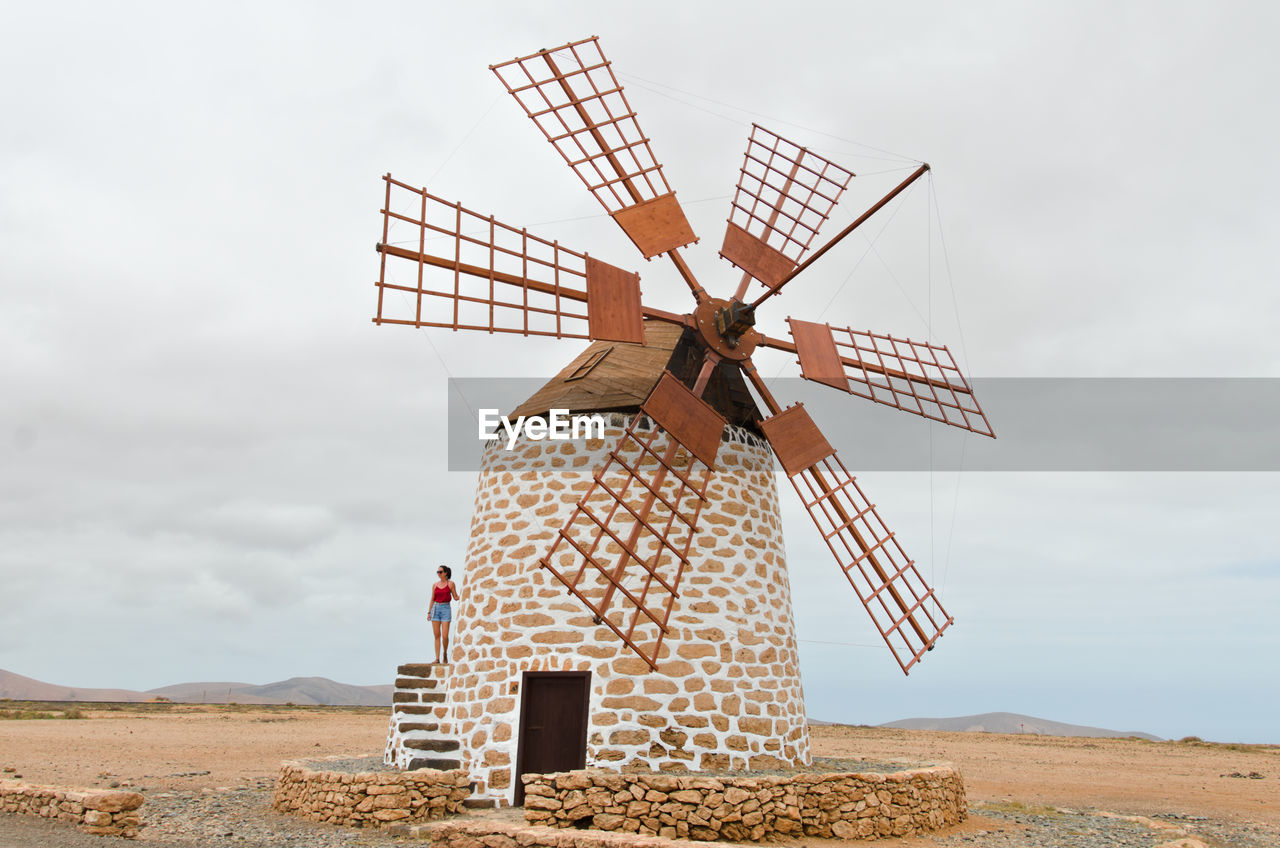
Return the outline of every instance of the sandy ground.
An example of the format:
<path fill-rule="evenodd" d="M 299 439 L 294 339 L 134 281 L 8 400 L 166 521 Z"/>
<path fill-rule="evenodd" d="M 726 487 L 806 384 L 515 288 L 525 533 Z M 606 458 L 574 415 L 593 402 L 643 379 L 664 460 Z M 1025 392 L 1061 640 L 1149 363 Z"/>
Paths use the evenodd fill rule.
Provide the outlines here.
<path fill-rule="evenodd" d="M 1280 746 L 1232 746 L 1203 743 L 1151 742 L 1143 740 L 940 732 L 854 727 L 815 727 L 812 734 L 815 756 L 849 756 L 954 762 L 963 771 L 968 799 L 978 801 L 1095 809 L 1146 815 L 1173 813 L 1280 825 Z M 1225 776 L 1232 774 L 1263 774 L 1261 779 Z"/>
<path fill-rule="evenodd" d="M 856 757 L 877 760 L 950 761 L 962 768 L 970 800 L 1005 804 L 1096 809 L 1143 815 L 1170 813 L 1280 825 L 1280 746 L 1231 746 L 1211 744 L 939 732 L 838 726 L 813 728 L 814 753 L 818 756 Z M 107 787 L 113 784 L 148 791 L 227 787 L 274 776 L 281 760 L 331 755 L 358 756 L 381 754 L 388 718 L 386 709 L 366 708 L 214 707 L 181 705 L 165 711 L 84 709 L 86 718 L 75 720 L 0 720 L 0 776 L 63 786 Z M 1233 773 L 1263 778 L 1229 777 Z"/>
<path fill-rule="evenodd" d="M 282 760 L 332 755 L 355 756 L 380 755 L 385 744 L 389 708 L 231 708 L 218 706 L 176 705 L 164 712 L 146 708 L 103 711 L 80 705 L 86 719 L 68 720 L 0 720 L 0 769 L 15 768 L 25 782 L 70 786 L 106 788 L 112 783 L 156 790 L 233 786 L 266 776 L 274 777 Z M 0 772 L 0 777 L 12 778 L 15 774 Z"/>

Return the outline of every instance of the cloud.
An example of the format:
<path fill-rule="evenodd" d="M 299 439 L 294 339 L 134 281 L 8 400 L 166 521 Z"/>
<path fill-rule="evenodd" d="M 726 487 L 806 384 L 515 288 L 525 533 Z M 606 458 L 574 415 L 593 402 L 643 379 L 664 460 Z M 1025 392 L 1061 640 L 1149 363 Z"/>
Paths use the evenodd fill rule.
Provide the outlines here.
<path fill-rule="evenodd" d="M 664 308 L 685 309 L 688 290 L 664 261 L 643 262 L 487 72 L 491 62 L 598 31 L 699 237 L 688 263 L 718 293 L 738 279 L 715 255 L 752 119 L 829 153 L 862 175 L 829 226 L 843 226 L 899 178 L 883 149 L 928 159 L 935 169 L 877 238 L 882 222 L 835 248 L 772 304 L 761 325 L 784 334 L 786 315 L 947 342 L 976 376 L 1277 377 L 1276 292 L 1274 115 L 1258 107 L 1277 68 L 1264 11 L 1223 9 L 1171 17 L 1158 7 L 856 9 L 801 4 L 781 20 L 766 7 L 657 3 L 645 17 L 588 4 L 492 11 L 390 4 L 374 14 L 289 5 L 259 9 L 248 28 L 238 10 L 15 8 L 0 73 L 28 81 L 0 92 L 0 555 L 7 616 L 0 667 L 80 685 L 151 687 L 193 678 L 268 680 L 310 672 L 358 683 L 383 682 L 428 645 L 421 602 L 433 563 L 462 564 L 475 475 L 447 473 L 445 406 L 448 377 L 549 377 L 578 351 L 576 343 L 372 326 L 384 172 L 641 273 L 645 298 Z M 1255 672 L 1277 642 L 1266 590 L 1274 548 L 1275 475 L 966 475 L 865 473 L 860 479 L 958 617 L 942 646 L 907 680 L 878 650 L 804 643 L 804 673 L 814 715 L 846 719 L 1010 709 L 1061 720 L 1231 738 L 1274 732 L 1265 718 L 1191 699 L 1160 704 L 1162 729 L 1095 714 L 1150 707 L 1134 695 L 1107 708 L 1106 691 L 1132 692 L 1131 680 L 1221 683 L 1262 704 L 1277 695 Z M 782 481 L 795 598 L 803 638 L 875 644 L 879 637 L 849 615 L 850 593 Z M 819 422 L 845 457 L 873 449 L 872 434 L 836 411 Z M 761 354 L 762 374 L 796 375 L 791 356 Z M 433 32 L 434 50 L 387 36 L 395 32 Z M 1244 650 L 1232 640 L 1241 619 L 1258 623 Z M 121 645 L 138 651 L 134 668 L 112 665 Z"/>
<path fill-rule="evenodd" d="M 1260 560 L 1226 563 L 1219 570 L 1220 574 L 1227 577 L 1251 580 L 1257 579 L 1268 580 L 1280 579 L 1280 561 L 1272 559 Z"/>

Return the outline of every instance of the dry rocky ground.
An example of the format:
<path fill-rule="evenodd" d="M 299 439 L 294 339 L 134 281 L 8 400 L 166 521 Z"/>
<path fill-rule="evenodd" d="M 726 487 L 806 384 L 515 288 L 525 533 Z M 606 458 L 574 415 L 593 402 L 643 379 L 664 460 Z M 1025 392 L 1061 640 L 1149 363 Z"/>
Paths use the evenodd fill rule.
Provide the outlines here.
<path fill-rule="evenodd" d="M 967 823 L 943 833 L 909 840 L 885 840 L 875 844 L 894 846 L 990 845 L 1011 848 L 1093 848 L 1197 843 L 1220 848 L 1280 848 L 1280 747 L 940 732 L 836 726 L 813 728 L 815 755 L 880 760 L 951 761 L 963 771 L 973 814 Z M 388 717 L 386 709 L 164 705 L 134 705 L 110 709 L 79 705 L 83 718 L 70 720 L 28 719 L 0 721 L 0 777 L 60 786 L 133 788 L 148 798 L 142 812 L 148 824 L 138 842 L 159 848 L 215 845 L 320 847 L 397 844 L 407 839 L 378 832 L 344 830 L 299 821 L 269 811 L 270 789 L 281 760 L 320 756 L 362 757 L 381 752 Z M 0 816 L 0 847 L 11 848 L 79 848 L 103 843 L 66 826 L 19 816 Z M 831 840 L 814 844 L 839 848 Z"/>

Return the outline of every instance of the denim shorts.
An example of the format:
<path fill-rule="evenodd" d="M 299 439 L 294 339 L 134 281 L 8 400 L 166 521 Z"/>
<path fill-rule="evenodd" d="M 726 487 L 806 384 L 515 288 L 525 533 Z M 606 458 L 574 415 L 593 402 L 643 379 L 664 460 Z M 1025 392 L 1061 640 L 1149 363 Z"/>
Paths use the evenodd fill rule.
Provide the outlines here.
<path fill-rule="evenodd" d="M 437 622 L 449 622 L 452 620 L 450 603 L 444 603 L 436 602 L 433 606 L 429 621 Z"/>

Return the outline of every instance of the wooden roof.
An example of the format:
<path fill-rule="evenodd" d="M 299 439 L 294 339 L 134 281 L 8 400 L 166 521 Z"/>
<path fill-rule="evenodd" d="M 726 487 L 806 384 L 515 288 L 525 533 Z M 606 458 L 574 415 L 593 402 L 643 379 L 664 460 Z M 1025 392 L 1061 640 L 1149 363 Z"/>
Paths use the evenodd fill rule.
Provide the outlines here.
<path fill-rule="evenodd" d="M 550 409 L 567 409 L 573 412 L 636 411 L 647 398 L 664 371 L 669 370 L 686 385 L 693 385 L 701 361 L 697 347 L 684 328 L 664 322 L 651 320 L 644 323 L 646 344 L 605 341 L 593 342 L 553 378 L 514 411 L 511 416 L 545 415 Z M 757 430 L 756 423 L 761 417 L 736 364 L 722 363 L 708 383 L 704 398 L 733 424 Z"/>

